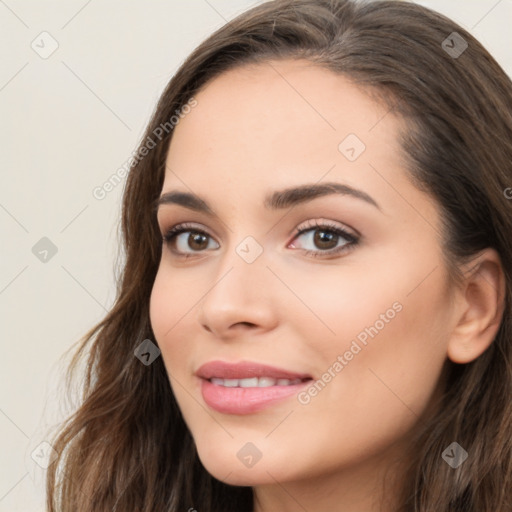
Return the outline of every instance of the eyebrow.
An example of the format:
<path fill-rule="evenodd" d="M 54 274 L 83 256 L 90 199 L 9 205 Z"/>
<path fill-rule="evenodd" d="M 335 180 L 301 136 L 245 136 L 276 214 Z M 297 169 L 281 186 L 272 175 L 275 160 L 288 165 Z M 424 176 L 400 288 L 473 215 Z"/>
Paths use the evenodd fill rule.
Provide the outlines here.
<path fill-rule="evenodd" d="M 301 204 L 319 197 L 335 194 L 351 196 L 370 204 L 382 211 L 377 202 L 369 195 L 361 190 L 352 187 L 348 185 L 332 182 L 320 184 L 307 184 L 278 191 L 275 191 L 265 197 L 264 204 L 265 208 L 272 210 L 278 210 L 287 208 Z M 192 193 L 177 191 L 170 191 L 163 194 L 156 200 L 155 205 L 156 210 L 162 205 L 176 204 L 195 211 L 207 214 L 211 216 L 216 216 L 209 204 L 204 200 L 198 196 Z"/>

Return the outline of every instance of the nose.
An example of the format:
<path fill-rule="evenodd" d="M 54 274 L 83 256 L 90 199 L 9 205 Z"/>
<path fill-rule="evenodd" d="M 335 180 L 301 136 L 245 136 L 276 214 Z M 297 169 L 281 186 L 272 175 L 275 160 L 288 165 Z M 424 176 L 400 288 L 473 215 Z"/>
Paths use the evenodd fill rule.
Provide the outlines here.
<path fill-rule="evenodd" d="M 250 332 L 265 331 L 274 328 L 277 320 L 276 313 L 278 309 L 276 305 L 275 284 L 276 278 L 266 265 L 264 253 L 251 263 L 246 262 L 233 249 L 230 255 L 223 258 L 216 270 L 205 294 L 198 307 L 198 321 L 202 328 L 219 338 L 227 340 Z"/>

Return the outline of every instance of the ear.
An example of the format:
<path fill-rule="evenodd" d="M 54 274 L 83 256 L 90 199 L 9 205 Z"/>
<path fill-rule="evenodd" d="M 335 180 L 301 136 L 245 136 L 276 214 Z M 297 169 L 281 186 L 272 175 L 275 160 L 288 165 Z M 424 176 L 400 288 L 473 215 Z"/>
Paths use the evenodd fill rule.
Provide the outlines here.
<path fill-rule="evenodd" d="M 455 363 L 464 364 L 472 361 L 479 357 L 493 342 L 502 320 L 505 304 L 506 283 L 500 257 L 498 253 L 492 248 L 487 248 L 479 254 L 477 258 L 471 261 L 470 268 L 464 271 L 466 277 L 459 296 L 458 320 L 450 336 L 447 352 L 449 359 Z"/>

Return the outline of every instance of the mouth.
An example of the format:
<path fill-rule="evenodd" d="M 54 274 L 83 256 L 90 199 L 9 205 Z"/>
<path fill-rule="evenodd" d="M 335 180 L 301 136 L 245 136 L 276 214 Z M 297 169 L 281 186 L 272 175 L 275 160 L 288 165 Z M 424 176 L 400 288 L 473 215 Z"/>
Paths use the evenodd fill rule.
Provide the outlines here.
<path fill-rule="evenodd" d="M 216 411 L 227 414 L 248 414 L 257 412 L 268 407 L 276 402 L 289 398 L 296 394 L 314 379 L 310 375 L 291 371 L 253 362 L 229 363 L 218 361 L 213 361 L 202 365 L 194 374 L 201 379 L 201 393 L 206 404 Z"/>
<path fill-rule="evenodd" d="M 226 381 L 241 381 L 244 388 L 244 381 L 256 378 L 264 383 L 261 387 L 265 387 L 271 385 L 275 385 L 277 381 L 292 381 L 310 379 L 313 377 L 308 374 L 295 372 L 264 364 L 249 361 L 245 361 L 237 363 L 230 363 L 222 361 L 210 361 L 199 368 L 194 375 L 206 380 L 215 379 Z M 252 387 L 254 387 L 254 381 L 252 381 Z M 232 383 L 227 386 L 233 386 Z"/>
<path fill-rule="evenodd" d="M 263 377 L 257 377 L 238 379 L 228 379 L 216 378 L 206 379 L 211 383 L 219 386 L 228 387 L 253 388 L 261 388 L 275 386 L 292 386 L 311 379 L 302 379 L 298 378 L 292 380 L 284 378 L 277 379 L 265 376 Z"/>

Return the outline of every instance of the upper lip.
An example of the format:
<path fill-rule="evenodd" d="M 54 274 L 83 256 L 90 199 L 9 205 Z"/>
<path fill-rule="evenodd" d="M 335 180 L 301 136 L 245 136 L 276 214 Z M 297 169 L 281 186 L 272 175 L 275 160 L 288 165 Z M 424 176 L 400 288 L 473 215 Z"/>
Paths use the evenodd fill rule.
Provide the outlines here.
<path fill-rule="evenodd" d="M 235 379 L 241 379 L 257 377 L 268 377 L 276 379 L 287 379 L 291 380 L 298 379 L 308 379 L 312 377 L 307 374 L 294 372 L 268 365 L 255 362 L 247 361 L 236 363 L 232 363 L 221 361 L 211 361 L 202 365 L 195 373 L 196 376 L 207 380 L 212 378 Z"/>

